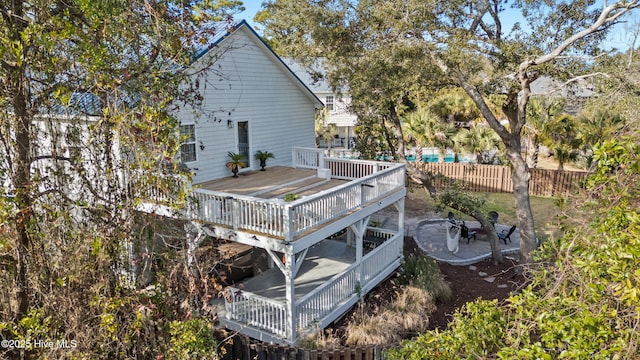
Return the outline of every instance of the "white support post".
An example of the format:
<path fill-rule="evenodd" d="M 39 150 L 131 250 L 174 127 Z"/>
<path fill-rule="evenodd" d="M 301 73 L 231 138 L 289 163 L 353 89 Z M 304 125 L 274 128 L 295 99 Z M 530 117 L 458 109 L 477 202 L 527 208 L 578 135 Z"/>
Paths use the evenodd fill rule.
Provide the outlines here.
<path fill-rule="evenodd" d="M 355 261 L 357 265 L 357 279 L 358 283 L 361 283 L 362 277 L 361 265 L 363 256 L 363 239 L 366 231 L 366 227 L 369 221 L 370 217 L 369 215 L 353 224 L 350 227 L 353 232 L 355 236 L 356 246 L 356 259 Z"/>
<path fill-rule="evenodd" d="M 232 203 L 232 227 L 234 230 L 238 230 L 238 224 L 240 216 L 239 205 L 237 200 L 235 199 L 231 199 Z"/>
<path fill-rule="evenodd" d="M 324 152 L 318 152 L 318 168 L 320 169 L 324 169 L 325 167 L 325 157 Z"/>
<path fill-rule="evenodd" d="M 398 211 L 398 232 L 404 236 L 405 232 L 405 221 L 404 206 L 405 198 L 401 198 L 401 199 L 394 203 L 393 205 Z"/>
<path fill-rule="evenodd" d="M 287 206 L 285 207 L 283 223 L 284 221 L 284 238 L 285 242 L 289 242 L 292 240 L 293 236 L 293 221 L 292 217 L 293 213 L 291 206 Z"/>
<path fill-rule="evenodd" d="M 290 342 L 295 343 L 297 336 L 297 327 L 296 321 L 297 317 L 296 310 L 295 291 L 294 270 L 296 261 L 295 260 L 295 254 L 292 253 L 289 248 L 287 253 L 285 253 L 285 273 L 284 271 L 285 279 L 286 301 L 288 309 L 286 322 L 287 336 Z"/>

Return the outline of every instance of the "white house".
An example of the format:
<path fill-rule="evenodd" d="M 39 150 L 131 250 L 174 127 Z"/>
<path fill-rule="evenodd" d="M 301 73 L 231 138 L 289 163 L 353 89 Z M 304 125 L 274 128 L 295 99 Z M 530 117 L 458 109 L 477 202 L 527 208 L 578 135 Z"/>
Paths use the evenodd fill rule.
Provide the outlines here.
<path fill-rule="evenodd" d="M 315 149 L 314 116 L 323 103 L 260 38 L 244 20 L 225 33 L 217 36 L 209 50 L 204 52 L 190 71 L 196 72 L 205 56 L 215 56 L 218 43 L 225 50 L 200 85 L 203 98 L 203 109 L 182 109 L 178 114 L 186 140 L 182 146 L 182 160 L 195 172 L 191 206 L 182 214 L 191 224 L 191 243 L 195 244 L 208 236 L 263 251 L 271 262 L 271 268 L 256 275 L 239 286 L 229 287 L 224 301 L 217 304 L 221 324 L 252 337 L 270 342 L 293 343 L 303 334 L 324 328 L 350 308 L 365 294 L 401 265 L 404 229 L 405 168 L 403 164 L 333 158 L 325 156 L 324 150 Z M 225 165 L 228 151 L 243 153 L 249 165 L 234 179 Z M 276 158 L 269 161 L 266 171 L 259 171 L 252 155 L 258 150 L 274 152 Z"/>
<path fill-rule="evenodd" d="M 187 138 L 182 148 L 182 161 L 194 171 L 194 184 L 223 177 L 231 174 L 225 165 L 228 160 L 227 153 L 232 152 L 244 155 L 247 167 L 240 171 L 254 170 L 258 168 L 253 156 L 257 150 L 272 152 L 276 158 L 269 160 L 269 165 L 291 164 L 292 147 L 313 147 L 315 143 L 314 134 L 314 111 L 323 107 L 322 103 L 270 48 L 246 22 L 243 21 L 230 28 L 219 27 L 221 31 L 217 33 L 211 44 L 199 54 L 197 59 L 188 71 L 197 74 L 212 56 L 217 57 L 212 69 L 206 71 L 199 81 L 199 90 L 203 98 L 202 107 L 197 109 L 183 108 L 175 115 L 180 119 L 181 131 Z"/>

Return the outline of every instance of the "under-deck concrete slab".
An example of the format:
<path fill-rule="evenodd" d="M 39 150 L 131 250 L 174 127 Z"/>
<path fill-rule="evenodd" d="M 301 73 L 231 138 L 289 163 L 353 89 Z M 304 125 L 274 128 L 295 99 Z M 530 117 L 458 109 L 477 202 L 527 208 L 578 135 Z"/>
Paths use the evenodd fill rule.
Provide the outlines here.
<path fill-rule="evenodd" d="M 344 241 L 330 240 L 324 240 L 310 248 L 295 279 L 295 293 L 296 299 L 300 299 L 310 292 L 314 290 L 337 274 L 341 273 L 355 262 L 355 247 L 347 246 Z M 285 287 L 285 278 L 279 268 L 274 267 L 248 280 L 237 287 L 245 291 L 278 301 L 284 301 L 286 298 Z"/>

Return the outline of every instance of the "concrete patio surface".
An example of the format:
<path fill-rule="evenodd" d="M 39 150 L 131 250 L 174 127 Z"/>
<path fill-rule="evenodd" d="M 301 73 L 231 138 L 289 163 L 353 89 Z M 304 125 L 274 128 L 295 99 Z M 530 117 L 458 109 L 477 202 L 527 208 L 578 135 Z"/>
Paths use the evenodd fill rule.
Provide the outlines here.
<path fill-rule="evenodd" d="M 448 263 L 454 265 L 469 265 L 487 259 L 491 257 L 491 250 L 487 235 L 480 228 L 479 222 L 475 221 L 466 221 L 465 224 L 471 231 L 477 231 L 476 240 L 471 239 L 467 245 L 467 239 L 460 239 L 458 252 L 454 253 L 448 250 L 446 233 L 448 228 L 448 223 L 447 219 L 426 219 L 413 222 L 407 221 L 407 234 L 413 236 L 418 246 L 429 256 L 436 260 Z M 505 244 L 501 241 L 499 245 L 503 255 L 514 254 L 518 254 L 520 247 L 520 236 L 519 229 L 516 229 L 510 237 L 512 241 Z M 506 233 L 511 225 L 496 224 L 496 230 L 499 234 L 503 229 Z"/>
<path fill-rule="evenodd" d="M 477 230 L 476 240 L 471 239 L 468 245 L 466 239 L 461 239 L 459 243 L 459 250 L 455 254 L 447 249 L 447 239 L 446 232 L 448 228 L 447 224 L 448 220 L 443 218 L 435 219 L 425 219 L 405 217 L 405 236 L 412 236 L 415 240 L 418 246 L 429 256 L 438 261 L 461 266 L 473 264 L 491 257 L 491 249 L 487 236 L 481 228 L 479 222 L 475 221 L 466 221 L 465 224 L 471 231 Z M 519 254 L 520 245 L 520 232 L 517 227 L 511 237 L 512 242 L 505 245 L 501 240 L 499 245 L 503 255 Z M 376 217 L 383 220 L 386 228 L 397 228 L 397 220 L 395 215 L 380 214 Z M 497 224 L 496 229 L 499 234 L 503 230 L 508 231 L 512 224 Z"/>

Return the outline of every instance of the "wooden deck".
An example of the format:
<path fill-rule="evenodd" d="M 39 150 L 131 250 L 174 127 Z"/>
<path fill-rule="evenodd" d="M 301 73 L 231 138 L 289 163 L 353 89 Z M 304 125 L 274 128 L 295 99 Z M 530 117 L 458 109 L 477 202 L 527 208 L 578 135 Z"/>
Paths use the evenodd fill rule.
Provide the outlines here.
<path fill-rule="evenodd" d="M 230 176 L 224 178 L 206 182 L 196 185 L 202 189 L 242 195 L 247 195 L 262 198 L 275 198 L 284 196 L 287 193 L 293 193 L 307 196 L 339 185 L 346 182 L 343 180 L 328 180 L 317 177 L 317 170 L 312 170 L 288 167 L 284 166 L 269 167 L 266 171 L 249 171 L 238 174 L 238 178 L 234 178 Z"/>
<path fill-rule="evenodd" d="M 330 179 L 318 177 L 319 170 L 295 168 L 280 166 L 270 168 L 266 171 L 254 171 L 244 173 L 237 178 L 227 177 L 223 179 L 198 184 L 191 195 L 196 206 L 191 207 L 187 216 L 191 219 L 252 234 L 266 234 L 273 238 L 293 241 L 300 238 L 302 234 L 318 229 L 328 223 L 345 217 L 370 205 L 381 204 L 380 200 L 395 198 L 395 193 L 404 189 L 404 166 L 400 164 L 336 159 L 325 159 L 324 167 L 317 168 L 331 175 Z M 296 200 L 284 201 L 284 196 L 289 193 L 300 195 Z M 344 223 L 336 231 L 344 227 Z"/>

